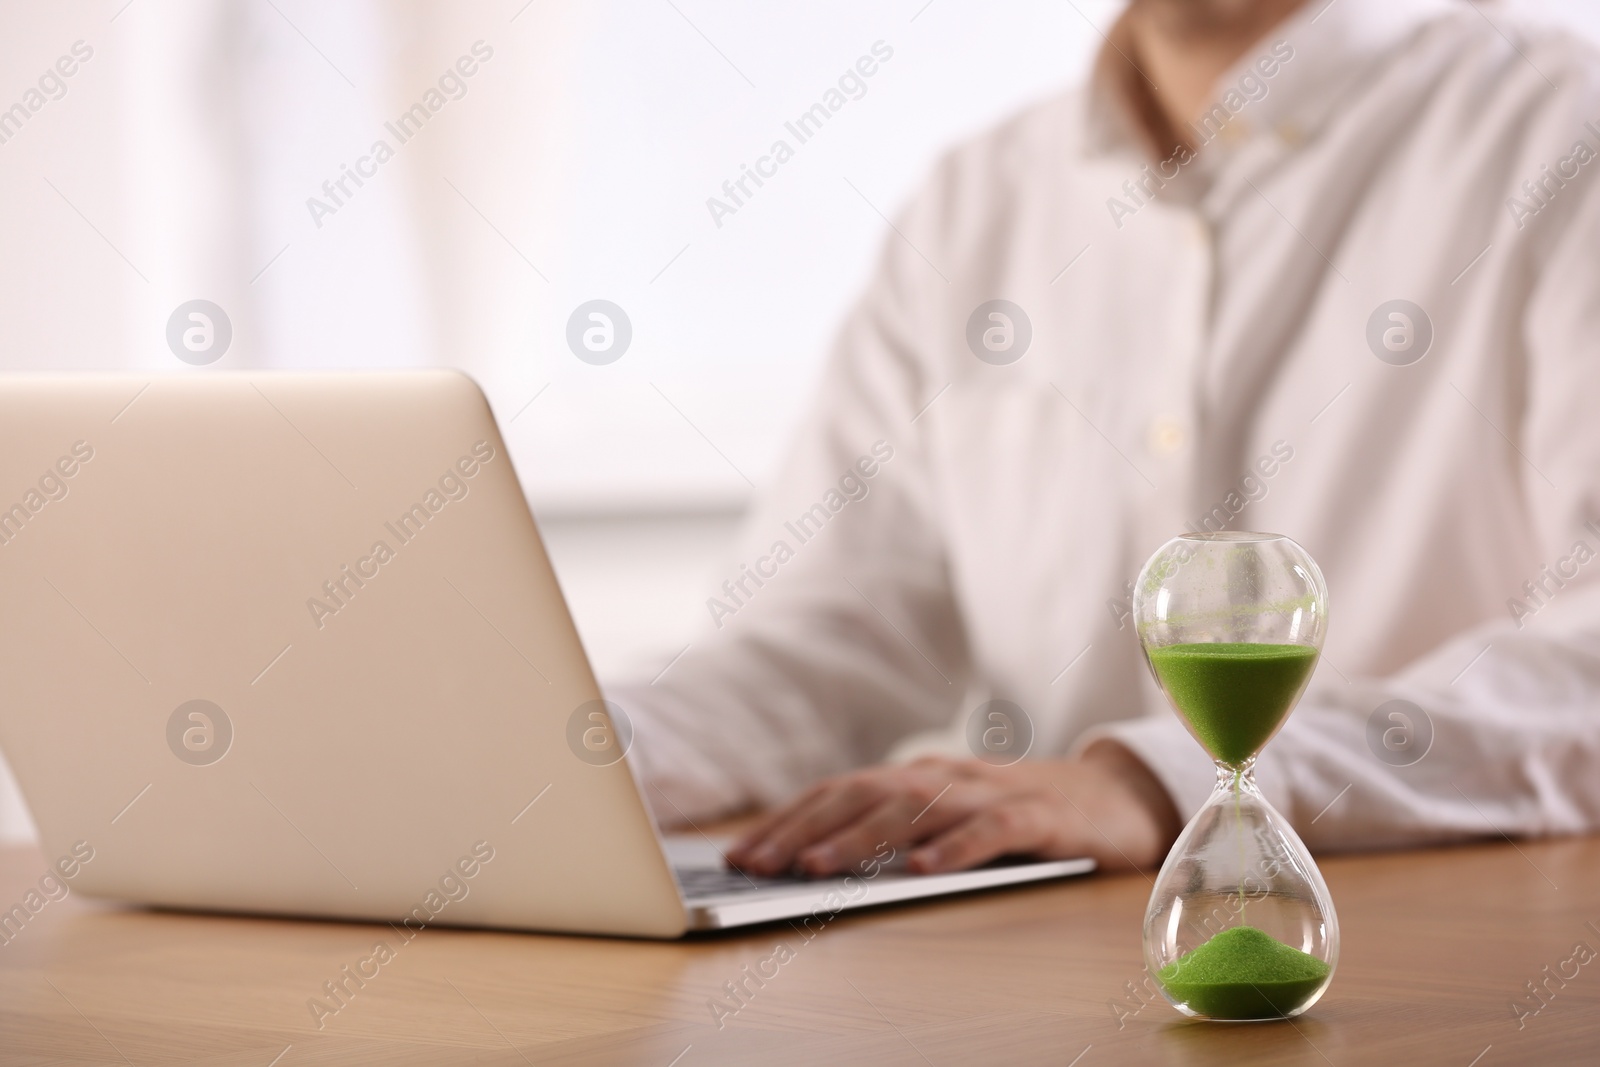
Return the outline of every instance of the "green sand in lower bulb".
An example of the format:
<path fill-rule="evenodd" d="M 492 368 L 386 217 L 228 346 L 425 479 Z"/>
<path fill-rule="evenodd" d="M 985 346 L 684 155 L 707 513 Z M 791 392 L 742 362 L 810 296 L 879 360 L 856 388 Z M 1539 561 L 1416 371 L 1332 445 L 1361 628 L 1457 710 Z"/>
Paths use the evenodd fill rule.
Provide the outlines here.
<path fill-rule="evenodd" d="M 1176 644 L 1148 650 L 1152 666 L 1175 706 L 1212 757 L 1234 767 L 1255 756 L 1285 718 L 1314 667 L 1319 651 L 1309 645 L 1220 642 Z"/>
<path fill-rule="evenodd" d="M 1201 1016 L 1221 1020 L 1258 1020 L 1282 1018 L 1304 1006 L 1320 989 L 1332 971 L 1327 963 L 1251 927 L 1237 927 L 1221 932 L 1159 971 L 1157 977 L 1164 989 L 1175 1000 Z"/>

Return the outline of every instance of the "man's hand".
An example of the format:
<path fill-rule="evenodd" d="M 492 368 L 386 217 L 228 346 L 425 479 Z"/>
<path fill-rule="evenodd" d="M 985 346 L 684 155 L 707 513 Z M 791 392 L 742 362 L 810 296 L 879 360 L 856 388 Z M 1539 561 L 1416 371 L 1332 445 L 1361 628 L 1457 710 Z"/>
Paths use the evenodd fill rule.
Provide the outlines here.
<path fill-rule="evenodd" d="M 730 864 L 754 874 L 775 875 L 797 868 L 814 878 L 836 874 L 871 856 L 884 841 L 898 850 L 914 846 L 906 862 L 914 873 L 936 873 L 966 869 L 1012 853 L 1044 860 L 1091 856 L 1105 869 L 1148 867 L 1159 863 L 1181 829 L 1181 819 L 1164 789 L 1139 759 L 1117 742 L 1100 741 L 1073 760 L 1026 761 L 1000 768 L 975 759 L 924 758 L 908 765 L 873 767 L 818 783 L 785 808 L 769 815 L 727 853 Z"/>

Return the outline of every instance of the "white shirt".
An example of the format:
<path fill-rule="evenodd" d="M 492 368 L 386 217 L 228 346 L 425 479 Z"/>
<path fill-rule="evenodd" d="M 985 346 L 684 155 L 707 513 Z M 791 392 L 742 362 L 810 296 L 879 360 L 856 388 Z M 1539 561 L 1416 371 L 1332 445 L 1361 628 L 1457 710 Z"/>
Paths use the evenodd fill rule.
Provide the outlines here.
<path fill-rule="evenodd" d="M 1127 585 L 1157 546 L 1186 529 L 1266 530 L 1293 536 L 1318 560 L 1331 588 L 1330 636 L 1310 690 L 1258 763 L 1261 786 L 1313 847 L 1368 847 L 1477 835 L 1575 831 L 1600 826 L 1600 262 L 1600 63 L 1572 38 L 1450 0 L 1342 0 L 1307 5 L 1218 83 L 1220 107 L 1195 160 L 1155 164 L 1121 112 L 1110 58 L 1087 90 L 1044 103 L 950 155 L 889 235 L 876 278 L 846 322 L 794 453 L 747 528 L 740 568 L 708 609 L 707 631 L 655 684 L 614 691 L 636 723 L 638 765 L 662 818 L 675 822 L 784 799 L 820 776 L 929 747 L 964 754 L 967 718 L 987 699 L 1014 701 L 1033 724 L 1032 757 L 1063 755 L 1101 734 L 1126 742 L 1164 782 L 1186 816 L 1206 798 L 1216 771 L 1153 686 L 1128 614 Z M 996 298 L 1022 308 L 1032 332 L 1024 352 L 1018 315 L 1007 340 L 1008 321 L 972 315 Z M 870 477 L 845 478 L 880 441 Z"/>

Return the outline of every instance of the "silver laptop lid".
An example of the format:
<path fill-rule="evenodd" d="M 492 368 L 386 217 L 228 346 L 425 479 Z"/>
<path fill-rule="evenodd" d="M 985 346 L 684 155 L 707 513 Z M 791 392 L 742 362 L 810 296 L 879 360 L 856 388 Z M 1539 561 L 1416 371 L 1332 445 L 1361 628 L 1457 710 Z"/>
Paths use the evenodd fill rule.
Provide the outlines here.
<path fill-rule="evenodd" d="M 485 399 L 470 379 L 446 371 L 354 375 L 275 374 L 0 379 L 0 741 L 34 813 L 48 860 L 93 850 L 74 866 L 74 890 L 166 906 L 372 919 L 661 936 L 683 932 L 686 914 L 626 764 Z"/>

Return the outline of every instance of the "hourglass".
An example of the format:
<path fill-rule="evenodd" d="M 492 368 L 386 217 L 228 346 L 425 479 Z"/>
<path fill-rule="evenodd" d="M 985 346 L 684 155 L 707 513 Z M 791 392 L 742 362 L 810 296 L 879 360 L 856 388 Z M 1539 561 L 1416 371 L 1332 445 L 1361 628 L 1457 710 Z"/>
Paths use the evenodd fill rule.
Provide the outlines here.
<path fill-rule="evenodd" d="M 1168 542 L 1147 561 L 1136 583 L 1133 615 L 1151 670 L 1181 720 L 1218 766 L 1217 787 L 1174 844 L 1155 884 L 1144 921 L 1143 944 L 1147 966 L 1166 998 L 1184 1015 L 1208 1020 L 1237 1021 L 1292 1018 L 1312 1007 L 1330 983 L 1338 955 L 1338 923 L 1326 885 L 1300 838 L 1258 791 L 1253 775 L 1254 760 L 1293 710 L 1315 667 L 1326 629 L 1327 590 L 1313 559 L 1293 540 L 1274 534 L 1220 533 L 1183 535 Z"/>

